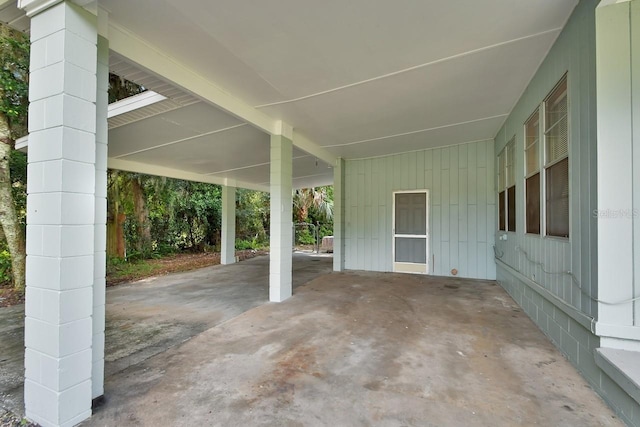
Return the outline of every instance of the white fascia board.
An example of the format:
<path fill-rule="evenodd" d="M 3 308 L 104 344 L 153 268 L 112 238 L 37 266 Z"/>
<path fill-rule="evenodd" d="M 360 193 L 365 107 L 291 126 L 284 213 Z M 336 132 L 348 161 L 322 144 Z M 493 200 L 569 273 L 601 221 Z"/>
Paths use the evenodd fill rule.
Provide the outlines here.
<path fill-rule="evenodd" d="M 199 98 L 250 124 L 271 135 L 277 134 L 277 121 L 263 113 L 239 100 L 199 74 L 183 65 L 179 62 L 116 24 L 109 23 L 109 45 L 110 49 L 144 68 L 154 74 L 164 78 Z"/>
<path fill-rule="evenodd" d="M 113 158 L 108 158 L 108 168 L 113 169 L 139 173 L 198 182 L 222 185 L 232 185 L 236 187 L 266 192 L 269 192 L 269 187 L 260 184 L 256 184 L 240 181 L 230 180 L 226 178 L 189 172 L 176 169 L 153 165 Z"/>
<path fill-rule="evenodd" d="M 337 157 L 332 154 L 324 148 L 313 142 L 304 136 L 295 131 L 295 128 L 293 131 L 293 145 L 302 150 L 324 162 L 328 164 L 329 166 L 334 167 L 338 159 Z"/>
<path fill-rule="evenodd" d="M 107 117 L 110 118 L 130 112 L 162 101 L 167 99 L 166 97 L 153 91 L 147 91 L 115 102 L 108 105 L 108 112 Z"/>
<path fill-rule="evenodd" d="M 57 4 L 63 0 L 18 0 L 18 8 L 23 9 L 27 16 L 31 17 Z"/>
<path fill-rule="evenodd" d="M 63 1 L 64 0 L 18 0 L 18 8 L 23 9 L 27 16 L 31 17 Z M 95 14 L 97 13 L 97 0 L 73 0 L 74 3 Z M 5 3 L 12 0 L 0 0 L 0 6 Z"/>
<path fill-rule="evenodd" d="M 22 137 L 15 140 L 15 149 L 22 152 L 26 153 L 28 148 L 28 135 Z"/>
<path fill-rule="evenodd" d="M 627 2 L 629 2 L 632 0 L 601 0 L 597 7 L 597 8 L 609 6 L 615 4 Z"/>

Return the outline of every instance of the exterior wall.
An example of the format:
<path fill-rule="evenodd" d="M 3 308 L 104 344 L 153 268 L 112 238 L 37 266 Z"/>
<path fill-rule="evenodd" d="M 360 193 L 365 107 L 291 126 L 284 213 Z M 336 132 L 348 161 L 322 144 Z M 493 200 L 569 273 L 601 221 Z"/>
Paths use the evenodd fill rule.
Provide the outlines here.
<path fill-rule="evenodd" d="M 595 360 L 595 349 L 600 347 L 600 338 L 592 332 L 597 316 L 598 274 L 597 229 L 596 112 L 595 10 L 599 0 L 584 0 L 579 3 L 563 31 L 495 139 L 495 158 L 512 137 L 516 136 L 516 177 L 517 231 L 513 233 L 496 230 L 497 280 L 540 328 L 577 368 L 587 380 L 629 425 L 640 425 L 640 405 L 599 368 Z M 570 239 L 550 238 L 525 234 L 524 155 L 524 123 L 566 72 L 568 73 L 569 127 L 570 221 Z M 528 260 L 524 252 L 534 261 L 544 264 L 546 271 L 554 274 L 545 273 L 540 266 Z M 500 240 L 499 236 L 506 235 L 506 240 Z"/>
<path fill-rule="evenodd" d="M 496 239 L 496 248 L 504 255 L 500 260 L 550 291 L 559 298 L 588 315 L 596 316 L 596 304 L 587 295 L 596 296 L 597 268 L 597 220 L 593 213 L 597 207 L 596 154 L 595 51 L 595 7 L 598 2 L 591 0 L 580 2 L 566 26 L 524 93 L 496 137 L 495 156 L 503 149 L 507 142 L 515 135 L 516 139 L 516 175 L 517 233 L 507 233 L 507 241 Z M 551 238 L 525 234 L 524 155 L 524 123 L 540 104 L 566 72 L 568 72 L 570 200 L 570 239 Z M 533 260 L 544 264 L 546 271 L 559 274 L 545 274 L 539 266 L 527 260 L 524 251 Z M 582 287 L 583 293 L 569 274 L 562 273 L 571 271 Z"/>
<path fill-rule="evenodd" d="M 369 159 L 345 161 L 345 268 L 374 271 L 392 271 L 392 225 L 393 191 L 429 189 L 429 217 L 430 237 L 428 257 L 432 274 L 447 276 L 453 268 L 457 269 L 459 277 L 486 279 L 495 279 L 495 263 L 493 257 L 494 233 L 496 226 L 496 205 L 493 141 L 485 141 Z"/>

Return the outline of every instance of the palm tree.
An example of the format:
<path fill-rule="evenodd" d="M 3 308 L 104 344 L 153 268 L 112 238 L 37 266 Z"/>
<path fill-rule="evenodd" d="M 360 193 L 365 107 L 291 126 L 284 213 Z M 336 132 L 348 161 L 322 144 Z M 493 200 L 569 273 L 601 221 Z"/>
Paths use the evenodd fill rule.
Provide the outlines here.
<path fill-rule="evenodd" d="M 293 197 L 293 211 L 296 222 L 306 222 L 309 215 L 309 210 L 314 208 L 320 216 L 327 220 L 331 220 L 333 215 L 333 199 L 328 187 L 324 187 L 308 188 L 295 190 Z"/>

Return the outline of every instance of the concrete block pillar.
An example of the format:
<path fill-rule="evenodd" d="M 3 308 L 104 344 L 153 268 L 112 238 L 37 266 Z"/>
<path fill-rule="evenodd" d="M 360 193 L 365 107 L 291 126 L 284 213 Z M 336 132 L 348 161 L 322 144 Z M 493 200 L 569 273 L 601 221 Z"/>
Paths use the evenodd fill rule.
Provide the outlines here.
<path fill-rule="evenodd" d="M 292 141 L 281 135 L 272 135 L 271 139 L 270 202 L 270 301 L 277 302 L 283 301 L 292 295 L 292 240 L 293 236 L 292 205 Z"/>
<path fill-rule="evenodd" d="M 222 205 L 221 256 L 221 264 L 225 265 L 235 263 L 235 233 L 236 215 L 235 211 L 236 205 L 236 187 L 222 186 Z"/>
<path fill-rule="evenodd" d="M 97 27 L 96 16 L 65 0 L 43 9 L 42 2 L 22 1 L 22 5 L 31 17 L 31 40 L 28 181 L 26 248 L 27 252 L 25 342 L 25 408 L 27 417 L 43 426 L 72 426 L 91 416 L 92 397 L 94 273 L 96 206 L 96 113 Z M 30 11 L 30 3 L 38 8 Z"/>
<path fill-rule="evenodd" d="M 640 351 L 640 301 L 632 302 L 633 298 L 640 296 L 640 188 L 637 184 L 640 180 L 640 94 L 637 89 L 640 84 L 640 1 L 620 2 L 602 1 L 596 10 L 596 66 L 598 143 L 597 148 L 597 168 L 598 210 L 594 213 L 598 222 L 598 300 L 615 304 L 599 303 L 596 332 L 601 338 L 601 346 Z"/>
<path fill-rule="evenodd" d="M 97 84 L 96 109 L 97 117 L 96 128 L 95 187 L 94 258 L 93 311 L 92 317 L 93 323 L 92 360 L 92 399 L 104 395 L 104 353 L 105 331 L 106 278 L 106 233 L 107 211 L 107 177 L 108 111 L 108 97 L 109 51 L 108 40 L 99 36 L 98 41 Z"/>
<path fill-rule="evenodd" d="M 334 223 L 333 260 L 333 267 L 334 271 L 343 271 L 345 263 L 344 246 L 345 245 L 344 238 L 344 209 L 345 167 L 343 158 L 339 158 L 334 166 Z"/>

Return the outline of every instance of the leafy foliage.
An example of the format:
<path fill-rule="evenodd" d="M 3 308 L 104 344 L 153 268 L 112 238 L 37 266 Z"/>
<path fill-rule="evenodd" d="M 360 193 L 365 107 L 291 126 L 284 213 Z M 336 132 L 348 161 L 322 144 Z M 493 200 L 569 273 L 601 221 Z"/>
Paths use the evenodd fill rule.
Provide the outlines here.
<path fill-rule="evenodd" d="M 12 281 L 11 266 L 11 256 L 7 248 L 5 243 L 0 253 L 0 283 L 4 283 Z"/>
<path fill-rule="evenodd" d="M 317 231 L 318 239 L 322 239 L 322 237 L 333 234 L 333 186 L 323 186 L 325 187 L 308 188 L 296 190 L 293 196 L 293 211 L 294 221 L 299 224 L 295 228 L 296 231 L 295 240 L 297 244 L 311 245 L 316 243 L 315 231 Z M 304 226 L 305 222 L 314 226 Z"/>
<path fill-rule="evenodd" d="M 109 73 L 109 80 L 108 95 L 109 103 L 112 103 L 146 91 L 146 88 L 119 76 L 115 74 Z"/>
<path fill-rule="evenodd" d="M 254 242 L 251 244 L 258 247 L 247 247 L 247 249 L 256 249 L 260 246 L 266 245 L 268 241 L 268 232 L 270 225 L 270 197 L 268 193 L 261 192 L 242 189 L 238 189 L 236 193 L 236 238 L 240 241 Z"/>
<path fill-rule="evenodd" d="M 4 24 L 0 24 L 0 59 L 2 66 L 0 70 L 0 112 L 7 117 L 11 133 L 11 138 L 15 139 L 27 134 L 29 64 L 29 40 L 25 35 L 12 29 Z"/>
<path fill-rule="evenodd" d="M 19 151 L 13 150 L 9 159 L 10 173 L 12 184 L 12 188 L 13 200 L 16 211 L 16 214 L 23 231 L 23 235 L 26 228 L 26 212 L 27 188 L 26 184 L 27 180 L 27 155 Z"/>

